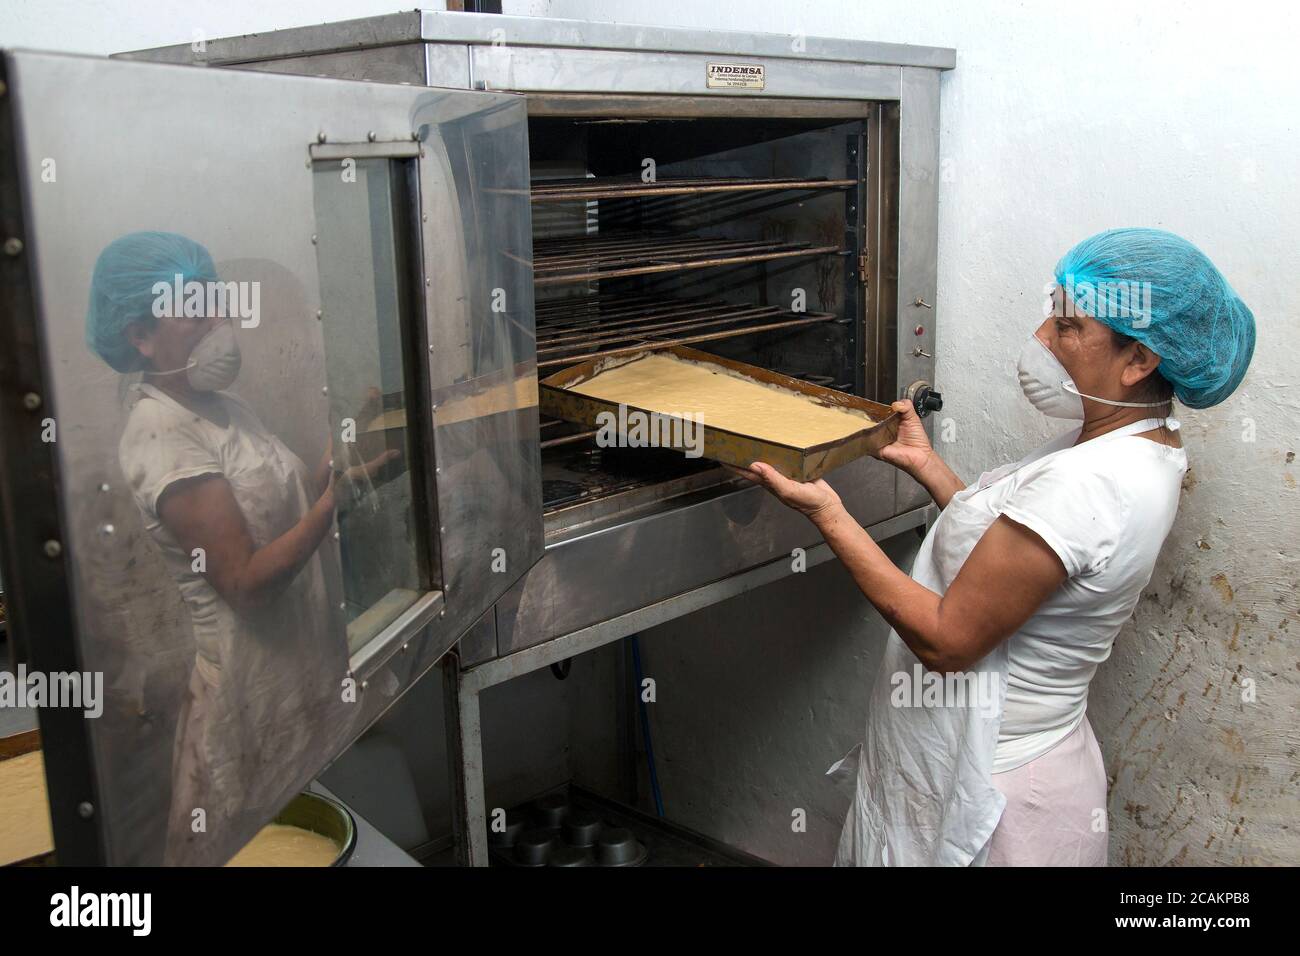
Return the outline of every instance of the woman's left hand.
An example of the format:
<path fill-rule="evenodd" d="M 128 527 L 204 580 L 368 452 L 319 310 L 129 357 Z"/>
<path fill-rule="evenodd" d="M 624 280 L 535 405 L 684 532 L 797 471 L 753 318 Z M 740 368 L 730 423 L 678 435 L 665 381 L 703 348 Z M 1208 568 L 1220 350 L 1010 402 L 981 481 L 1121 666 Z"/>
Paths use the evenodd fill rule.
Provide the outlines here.
<path fill-rule="evenodd" d="M 808 517 L 812 518 L 842 504 L 841 499 L 823 478 L 805 483 L 786 478 L 770 465 L 756 462 L 751 464 L 748 469 L 726 466 L 730 471 L 766 488 L 783 503 Z"/>

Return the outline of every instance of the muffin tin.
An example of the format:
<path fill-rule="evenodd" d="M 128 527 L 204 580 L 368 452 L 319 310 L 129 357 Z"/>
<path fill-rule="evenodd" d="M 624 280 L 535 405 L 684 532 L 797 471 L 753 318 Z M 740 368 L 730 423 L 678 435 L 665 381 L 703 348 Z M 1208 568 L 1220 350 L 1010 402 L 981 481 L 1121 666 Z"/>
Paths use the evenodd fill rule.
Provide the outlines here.
<path fill-rule="evenodd" d="M 489 829 L 489 850 L 494 863 L 524 867 L 564 867 L 587 866 L 621 867 L 640 866 L 649 858 L 648 850 L 631 829 L 609 823 L 599 812 L 572 804 L 567 794 L 558 792 L 542 796 L 527 806 L 507 811 L 503 830 Z"/>

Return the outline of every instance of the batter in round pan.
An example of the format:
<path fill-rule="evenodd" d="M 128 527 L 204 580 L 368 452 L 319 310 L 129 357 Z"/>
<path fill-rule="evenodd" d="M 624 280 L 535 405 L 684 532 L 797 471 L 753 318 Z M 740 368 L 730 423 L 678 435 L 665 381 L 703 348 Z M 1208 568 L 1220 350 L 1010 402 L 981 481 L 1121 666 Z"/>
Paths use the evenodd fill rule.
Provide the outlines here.
<path fill-rule="evenodd" d="M 339 847 L 334 841 L 320 834 L 295 826 L 279 824 L 268 824 L 227 863 L 227 867 L 329 867 L 339 855 Z"/>

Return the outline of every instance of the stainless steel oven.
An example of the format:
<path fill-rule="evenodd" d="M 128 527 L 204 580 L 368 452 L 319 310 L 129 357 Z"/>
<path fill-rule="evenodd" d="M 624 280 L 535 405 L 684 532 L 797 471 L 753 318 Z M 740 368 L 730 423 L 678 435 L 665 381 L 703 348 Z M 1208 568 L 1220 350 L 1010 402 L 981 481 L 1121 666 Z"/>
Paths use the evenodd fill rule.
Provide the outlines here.
<path fill-rule="evenodd" d="M 932 393 L 936 279 L 939 76 L 956 60 L 953 50 L 793 36 L 724 33 L 473 14 L 416 12 L 209 42 L 201 53 L 184 45 L 128 54 L 139 59 L 516 93 L 527 105 L 537 361 L 542 376 L 579 360 L 659 341 L 687 344 L 884 402 L 919 392 L 926 412 L 939 403 Z M 539 433 L 546 554 L 495 606 L 494 632 L 461 645 L 465 665 L 505 655 L 763 564 L 816 541 L 805 524 L 715 467 L 674 456 L 601 449 L 562 423 L 542 420 Z M 864 526 L 910 513 L 920 525 L 927 500 L 917 486 L 876 461 L 861 461 L 831 479 Z"/>
<path fill-rule="evenodd" d="M 287 445 L 326 459 L 365 406 L 363 439 L 398 450 L 403 462 L 339 517 L 326 547 L 329 599 L 325 662 L 304 671 L 285 659 L 237 694 L 293 696 L 277 719 L 317 730 L 281 774 L 283 796 L 302 786 L 457 642 L 456 670 L 524 660 L 524 654 L 673 606 L 684 612 L 754 584 L 818 538 L 805 521 L 715 466 L 668 452 L 600 447 L 579 427 L 538 417 L 536 379 L 578 361 L 655 344 L 684 344 L 883 402 L 911 396 L 926 412 L 940 405 L 933 388 L 940 73 L 954 65 L 953 50 L 792 36 L 708 32 L 483 15 L 421 11 L 124 54 L 116 61 L 20 53 L 5 56 L 4 141 L 5 296 L 17 321 L 4 331 L 4 577 L 24 661 L 34 668 L 82 667 L 107 673 L 122 710 L 95 723 L 52 709 L 41 728 L 62 747 L 49 755 L 56 840 L 67 859 L 153 863 L 168 817 L 170 752 L 197 652 L 183 603 L 148 537 L 119 465 L 123 384 L 86 351 L 82 319 L 96 255 L 116 237 L 146 228 L 189 235 L 209 248 L 223 280 L 258 283 L 263 316 L 239 334 L 246 360 L 238 391 Z M 868 458 L 829 477 L 861 524 L 888 535 L 925 523 L 928 498 L 892 468 Z M 259 804 L 234 814 L 201 856 L 225 858 L 277 809 Z M 60 440 L 42 442 L 39 424 L 56 419 Z"/>

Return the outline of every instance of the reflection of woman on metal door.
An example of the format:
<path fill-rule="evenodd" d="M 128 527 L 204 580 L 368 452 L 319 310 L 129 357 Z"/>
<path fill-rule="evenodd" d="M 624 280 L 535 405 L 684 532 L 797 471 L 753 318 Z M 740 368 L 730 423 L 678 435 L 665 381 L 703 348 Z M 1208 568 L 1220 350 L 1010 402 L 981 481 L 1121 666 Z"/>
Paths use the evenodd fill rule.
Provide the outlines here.
<path fill-rule="evenodd" d="M 211 256 L 202 246 L 176 233 L 142 232 L 121 237 L 103 250 L 93 271 L 86 337 L 90 348 L 119 373 L 142 372 L 119 446 L 119 460 L 149 534 L 157 545 L 190 613 L 197 654 L 175 741 L 166 862 L 181 863 L 200 858 L 195 853 L 209 834 L 220 839 L 236 815 L 265 816 L 312 741 L 314 724 L 305 690 L 332 673 L 341 679 L 346 671 L 346 646 L 335 616 L 320 551 L 335 522 L 335 478 L 326 456 L 315 472 L 264 427 L 247 403 L 226 391 L 239 373 L 241 358 L 231 319 L 218 315 L 160 314 L 155 284 L 218 282 Z M 277 677 L 300 673 L 302 681 L 288 687 Z M 372 474 L 387 458 L 360 467 Z"/>

